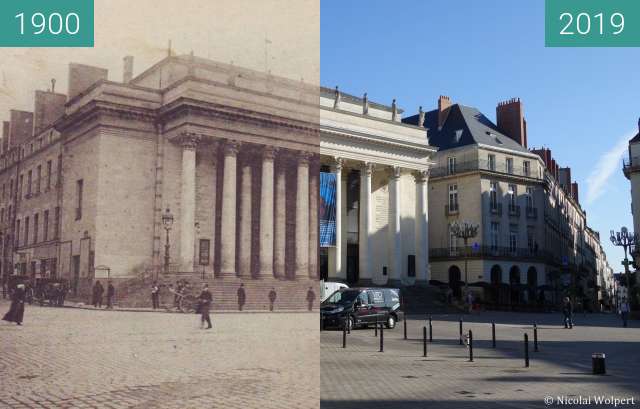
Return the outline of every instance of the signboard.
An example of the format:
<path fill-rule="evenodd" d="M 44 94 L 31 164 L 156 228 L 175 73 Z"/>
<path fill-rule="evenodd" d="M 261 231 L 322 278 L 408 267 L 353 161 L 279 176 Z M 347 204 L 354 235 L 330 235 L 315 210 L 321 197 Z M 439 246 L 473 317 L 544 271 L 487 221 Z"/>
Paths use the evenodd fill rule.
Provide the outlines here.
<path fill-rule="evenodd" d="M 320 172 L 320 179 L 320 247 L 328 247 L 335 246 L 336 232 L 336 185 L 337 187 L 336 175 L 332 173 Z"/>

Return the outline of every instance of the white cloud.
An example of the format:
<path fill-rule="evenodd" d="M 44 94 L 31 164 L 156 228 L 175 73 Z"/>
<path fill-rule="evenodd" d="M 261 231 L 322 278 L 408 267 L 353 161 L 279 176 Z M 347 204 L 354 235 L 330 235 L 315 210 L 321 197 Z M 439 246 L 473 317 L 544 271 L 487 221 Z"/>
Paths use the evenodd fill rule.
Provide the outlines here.
<path fill-rule="evenodd" d="M 625 135 L 610 149 L 599 158 L 592 171 L 587 178 L 587 188 L 586 203 L 591 204 L 606 191 L 608 181 L 616 172 L 621 171 L 621 161 L 628 147 L 628 141 L 635 135 L 635 130 Z"/>

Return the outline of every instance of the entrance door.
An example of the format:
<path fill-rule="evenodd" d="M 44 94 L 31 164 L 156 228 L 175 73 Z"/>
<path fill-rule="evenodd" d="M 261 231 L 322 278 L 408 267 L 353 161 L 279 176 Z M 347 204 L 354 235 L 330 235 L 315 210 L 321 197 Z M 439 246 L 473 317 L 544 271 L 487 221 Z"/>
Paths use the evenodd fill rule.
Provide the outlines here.
<path fill-rule="evenodd" d="M 461 298 L 461 284 L 460 286 L 461 278 L 461 270 L 456 266 L 454 265 L 449 268 L 449 286 L 453 293 L 454 297 Z"/>
<path fill-rule="evenodd" d="M 358 282 L 359 278 L 359 249 L 357 244 L 347 244 L 347 280 L 348 284 L 353 284 Z"/>
<path fill-rule="evenodd" d="M 73 266 L 72 265 L 73 271 L 73 287 L 74 295 L 77 295 L 80 276 L 80 255 L 74 255 L 72 260 Z"/>

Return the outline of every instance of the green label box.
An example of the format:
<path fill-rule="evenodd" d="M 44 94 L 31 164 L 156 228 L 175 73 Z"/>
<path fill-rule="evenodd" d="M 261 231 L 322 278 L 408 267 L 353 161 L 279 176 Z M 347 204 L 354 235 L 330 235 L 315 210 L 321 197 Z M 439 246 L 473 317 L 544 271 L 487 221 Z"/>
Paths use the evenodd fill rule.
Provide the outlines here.
<path fill-rule="evenodd" d="M 0 0 L 0 47 L 94 47 L 94 0 Z"/>
<path fill-rule="evenodd" d="M 640 0 L 545 0 L 545 46 L 550 47 L 636 47 L 640 46 Z"/>

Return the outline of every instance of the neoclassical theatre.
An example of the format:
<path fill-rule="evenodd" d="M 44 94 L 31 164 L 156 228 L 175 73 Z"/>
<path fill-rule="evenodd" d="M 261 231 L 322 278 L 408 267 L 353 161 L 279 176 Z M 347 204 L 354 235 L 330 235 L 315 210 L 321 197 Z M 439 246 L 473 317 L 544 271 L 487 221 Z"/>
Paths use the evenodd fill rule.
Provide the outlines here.
<path fill-rule="evenodd" d="M 35 122 L 41 126 L 26 129 L 24 118 L 34 119 L 34 113 L 13 111 L 14 125 L 4 127 L 2 181 L 11 187 L 11 199 L 2 200 L 11 223 L 3 223 L 3 237 L 12 237 L 6 252 L 18 273 L 35 277 L 53 275 L 69 278 L 75 287 L 83 288 L 99 277 L 126 281 L 144 270 L 165 273 L 165 253 L 168 249 L 169 273 L 194 272 L 209 277 L 278 283 L 282 280 L 306 282 L 318 278 L 319 95 L 317 86 L 191 56 L 168 56 L 134 78 L 132 57 L 126 57 L 123 82 L 108 81 L 106 69 L 70 64 L 68 97 L 52 90 L 36 93 Z M 41 181 L 54 177 L 54 186 L 38 196 L 32 194 Z M 47 246 L 46 259 L 40 257 Z"/>

